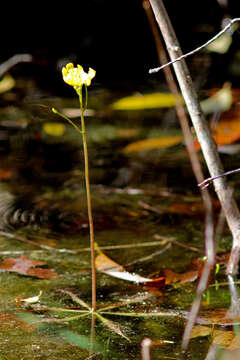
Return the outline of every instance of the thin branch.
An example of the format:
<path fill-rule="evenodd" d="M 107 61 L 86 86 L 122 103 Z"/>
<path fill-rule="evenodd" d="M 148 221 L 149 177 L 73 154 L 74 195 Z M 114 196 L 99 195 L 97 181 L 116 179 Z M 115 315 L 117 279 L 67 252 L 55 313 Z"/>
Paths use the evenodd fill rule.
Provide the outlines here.
<path fill-rule="evenodd" d="M 212 38 L 202 45 L 191 51 L 187 53 L 182 55 L 175 59 L 159 67 L 154 68 L 149 70 L 149 73 L 155 73 L 168 66 L 187 57 L 192 55 L 206 47 L 211 43 L 217 39 L 225 32 L 230 28 L 231 28 L 232 24 L 236 22 L 240 22 L 240 18 L 235 18 L 231 20 L 227 26 L 226 26 L 218 33 Z"/>
<path fill-rule="evenodd" d="M 201 188 L 204 189 L 209 186 L 212 181 L 225 176 L 235 173 L 240 171 L 240 168 L 235 169 L 216 176 L 212 177 L 210 177 L 206 179 L 197 185 Z"/>
<path fill-rule="evenodd" d="M 1 77 L 13 67 L 19 63 L 26 62 L 32 62 L 33 60 L 33 59 L 32 55 L 28 54 L 16 54 L 1 64 L 0 65 L 0 77 Z"/>

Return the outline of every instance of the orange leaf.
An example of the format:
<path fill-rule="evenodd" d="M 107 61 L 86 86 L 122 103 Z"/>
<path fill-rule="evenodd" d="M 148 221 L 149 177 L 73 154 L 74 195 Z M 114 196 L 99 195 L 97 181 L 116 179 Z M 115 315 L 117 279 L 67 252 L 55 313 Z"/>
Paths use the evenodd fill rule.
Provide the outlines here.
<path fill-rule="evenodd" d="M 238 120 L 234 120 L 232 121 L 223 121 L 219 122 L 219 123 L 212 133 L 213 133 L 213 137 L 215 141 L 218 146 L 227 145 L 231 144 L 235 142 L 240 139 L 240 121 Z M 198 151 L 200 149 L 200 145 L 199 145 L 198 141 L 195 141 L 195 147 Z"/>
<path fill-rule="evenodd" d="M 57 278 L 57 274 L 50 269 L 45 269 L 37 267 L 38 266 L 45 265 L 45 263 L 41 261 L 29 259 L 26 255 L 18 258 L 10 258 L 6 259 L 1 263 L 0 264 L 0 271 L 3 271 L 16 272 L 23 275 L 32 276 L 43 279 Z"/>
<path fill-rule="evenodd" d="M 166 284 L 178 282 L 180 283 L 191 282 L 195 281 L 198 277 L 199 275 L 199 271 L 197 270 L 190 271 L 183 273 L 177 273 L 172 271 L 172 270 L 167 269 L 165 270 L 164 271 Z"/>
<path fill-rule="evenodd" d="M 149 150 L 164 148 L 170 147 L 178 144 L 182 142 L 183 139 L 182 136 L 168 136 L 164 137 L 159 137 L 151 138 L 144 140 L 142 140 L 131 143 L 124 148 L 122 151 L 126 153 L 138 151 Z"/>
<path fill-rule="evenodd" d="M 134 282 L 139 283 L 143 283 L 147 282 L 152 279 L 148 279 L 136 274 L 132 274 L 126 271 L 123 266 L 119 265 L 119 264 L 112 260 L 99 250 L 99 255 L 95 258 L 96 269 L 101 272 L 109 275 L 115 277 L 120 278 L 120 279 Z"/>
<path fill-rule="evenodd" d="M 143 284 L 144 286 L 149 287 L 160 288 L 164 286 L 165 286 L 166 283 L 165 278 L 166 277 L 161 277 L 154 279 L 150 280 L 150 279 L 144 283 Z"/>
<path fill-rule="evenodd" d="M 4 169 L 5 168 L 0 168 L 0 179 L 3 180 L 7 180 L 12 178 L 13 174 L 14 173 L 10 170 Z"/>
<path fill-rule="evenodd" d="M 25 331 L 30 332 L 34 331 L 36 328 L 36 326 L 31 325 L 27 323 L 16 318 L 14 314 L 8 311 L 3 311 L 1 312 L 0 313 L 0 321 L 1 325 L 0 326 L 0 330 L 2 330 L 5 328 L 12 328 L 16 329 L 18 327 Z"/>

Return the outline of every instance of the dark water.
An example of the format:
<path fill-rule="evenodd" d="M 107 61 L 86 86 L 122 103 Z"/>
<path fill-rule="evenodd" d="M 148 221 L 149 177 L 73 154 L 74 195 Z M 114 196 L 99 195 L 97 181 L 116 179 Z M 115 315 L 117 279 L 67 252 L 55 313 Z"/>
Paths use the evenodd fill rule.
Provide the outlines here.
<path fill-rule="evenodd" d="M 74 299 L 74 295 L 91 305 L 91 279 L 88 224 L 84 178 L 82 143 L 78 133 L 68 124 L 51 112 L 53 106 L 59 109 L 77 108 L 77 100 L 73 97 L 68 99 L 49 97 L 31 83 L 22 81 L 10 92 L 2 95 L 0 114 L 0 198 L 1 226 L 0 261 L 23 256 L 44 262 L 43 268 L 52 269 L 58 276 L 49 279 L 23 275 L 16 272 L 1 271 L 0 300 L 0 359 L 56 359 L 75 360 L 88 358 L 91 345 L 91 316 Z M 136 273 L 144 277 L 159 277 L 166 268 L 181 274 L 191 269 L 192 259 L 203 256 L 204 213 L 199 193 L 184 146 L 181 142 L 174 146 L 126 154 L 121 150 L 130 143 L 147 137 L 181 135 L 173 109 L 144 112 L 113 112 L 108 106 L 117 95 L 105 90 L 89 93 L 89 112 L 86 121 L 89 148 L 90 176 L 96 241 L 107 256 L 126 268 L 131 273 Z M 171 283 L 162 289 L 147 289 L 140 285 L 97 272 L 97 300 L 100 313 L 106 320 L 95 319 L 95 330 L 93 359 L 141 359 L 141 342 L 146 337 L 157 343 L 152 349 L 152 359 L 179 359 L 181 350 L 181 343 L 185 321 L 184 310 L 188 312 L 195 296 L 197 281 L 190 281 L 183 284 Z M 209 287 L 203 298 L 202 311 L 214 309 L 216 318 L 217 309 L 227 309 L 231 302 L 223 265 L 220 272 L 211 278 Z M 211 336 L 201 336 L 191 340 L 187 359 L 204 359 L 211 343 Z M 224 228 L 217 250 L 226 251 L 230 249 L 231 239 L 228 230 Z M 41 291 L 41 297 L 31 304 L 20 300 L 37 296 Z M 220 209 L 216 205 L 216 221 Z M 181 247 L 171 239 L 186 245 Z M 191 250 L 190 246 L 197 248 L 199 252 Z M 216 281 L 224 284 L 215 287 Z M 112 309 L 102 309 L 112 304 Z M 208 320 L 208 327 L 215 322 Z"/>

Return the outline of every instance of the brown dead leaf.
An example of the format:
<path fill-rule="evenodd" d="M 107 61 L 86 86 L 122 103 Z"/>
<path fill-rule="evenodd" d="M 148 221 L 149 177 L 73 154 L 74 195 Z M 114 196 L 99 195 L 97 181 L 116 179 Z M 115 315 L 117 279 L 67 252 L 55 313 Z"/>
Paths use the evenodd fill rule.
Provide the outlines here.
<path fill-rule="evenodd" d="M 214 130 L 212 130 L 212 134 L 215 141 L 218 146 L 227 145 L 231 144 L 237 141 L 239 141 L 240 137 L 240 123 L 238 117 L 236 117 L 236 119 L 229 121 L 222 121 L 218 123 Z M 196 150 L 200 150 L 200 146 L 197 140 L 196 140 L 194 145 Z"/>
<path fill-rule="evenodd" d="M 108 257 L 103 253 L 99 250 L 99 255 L 95 258 L 96 269 L 101 272 L 109 275 L 115 277 L 120 278 L 120 279 L 134 282 L 139 283 L 144 283 L 149 281 L 152 279 L 145 278 L 140 276 L 136 274 L 132 274 L 125 270 L 125 268 L 114 261 Z"/>
<path fill-rule="evenodd" d="M 3 180 L 8 180 L 12 178 L 13 176 L 13 171 L 2 168 L 0 168 L 0 179 Z"/>
<path fill-rule="evenodd" d="M 190 216 L 196 216 L 203 215 L 205 212 L 203 205 L 200 203 L 191 203 L 187 202 L 185 203 L 178 203 L 169 205 L 166 211 L 172 213 L 189 215 Z"/>
<path fill-rule="evenodd" d="M 36 328 L 36 326 L 31 325 L 27 323 L 16 318 L 14 314 L 8 311 L 2 311 L 4 312 L 0 312 L 0 324 L 1 322 L 0 329 L 1 331 L 5 329 L 3 328 L 9 328 L 11 327 L 15 329 L 18 327 L 25 331 L 30 332 L 34 331 Z"/>
<path fill-rule="evenodd" d="M 96 248 L 99 254 L 96 258 L 95 261 L 96 269 L 101 272 L 120 279 L 129 281 L 149 287 L 155 287 L 157 288 L 162 287 L 165 285 L 165 281 L 163 277 L 156 279 L 146 278 L 139 275 L 135 273 L 131 273 L 125 270 L 125 268 L 121 265 L 111 259 L 107 256 L 97 247 Z"/>
<path fill-rule="evenodd" d="M 24 275 L 29 276 L 33 276 L 42 279 L 47 279 L 56 278 L 57 274 L 50 269 L 42 268 L 38 267 L 44 265 L 45 265 L 45 263 L 41 261 L 37 260 L 32 260 L 30 259 L 26 256 L 22 256 L 18 258 L 10 258 L 6 259 L 1 263 L 0 264 L 0 271 L 4 271 L 15 272 Z"/>
<path fill-rule="evenodd" d="M 207 310 L 203 311 L 205 312 L 199 315 L 201 316 L 198 318 L 202 320 L 200 321 L 206 325 L 208 324 L 217 325 L 225 325 L 227 326 L 240 323 L 240 316 L 237 317 L 237 316 L 233 314 L 229 311 L 228 310 L 219 308 L 220 309 Z"/>
<path fill-rule="evenodd" d="M 212 344 L 221 346 L 223 348 L 230 350 L 235 350 L 240 348 L 240 334 L 236 335 L 233 330 L 223 329 L 216 329 L 209 326 L 197 325 L 195 325 L 191 333 L 191 339 L 198 337 L 212 336 L 211 337 L 212 341 Z"/>
<path fill-rule="evenodd" d="M 197 270 L 190 271 L 183 273 L 177 273 L 169 269 L 165 269 L 167 270 L 164 270 L 165 280 L 166 284 L 169 284 L 177 282 L 182 283 L 190 282 L 194 282 L 198 277 L 199 275 L 199 271 Z"/>

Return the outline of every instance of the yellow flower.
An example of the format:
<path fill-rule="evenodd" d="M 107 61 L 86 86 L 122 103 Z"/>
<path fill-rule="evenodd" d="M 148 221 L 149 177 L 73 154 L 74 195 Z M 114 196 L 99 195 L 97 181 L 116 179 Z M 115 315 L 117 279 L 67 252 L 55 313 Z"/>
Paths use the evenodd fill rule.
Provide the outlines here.
<path fill-rule="evenodd" d="M 64 82 L 74 87 L 82 87 L 82 85 L 84 85 L 88 86 L 91 84 L 91 80 L 95 77 L 96 71 L 91 68 L 90 67 L 88 73 L 84 72 L 83 67 L 79 65 L 78 64 L 76 68 L 72 63 L 68 63 L 65 68 L 63 66 L 62 73 Z"/>

